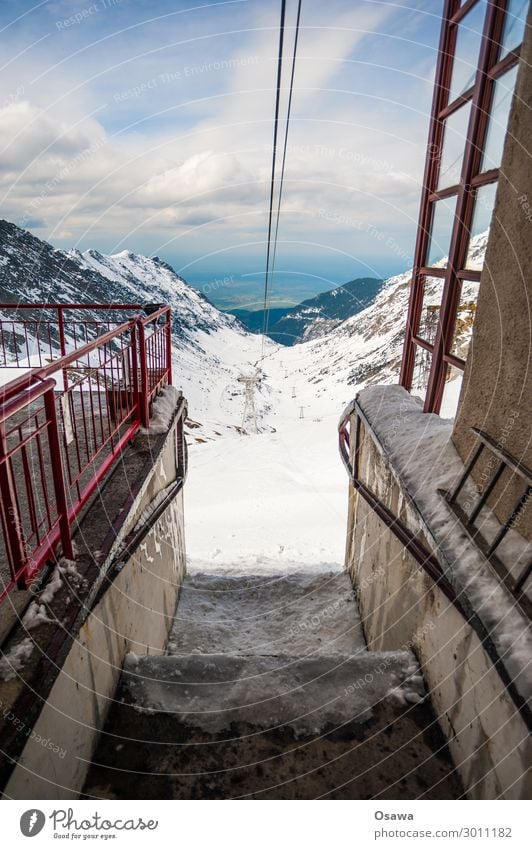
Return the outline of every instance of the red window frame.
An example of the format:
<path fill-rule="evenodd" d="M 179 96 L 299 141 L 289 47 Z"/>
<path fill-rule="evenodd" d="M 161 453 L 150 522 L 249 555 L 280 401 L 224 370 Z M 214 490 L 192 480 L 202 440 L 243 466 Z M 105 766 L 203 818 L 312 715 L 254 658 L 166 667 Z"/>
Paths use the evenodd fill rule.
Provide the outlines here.
<path fill-rule="evenodd" d="M 500 62 L 498 58 L 508 4 L 508 0 L 487 0 L 474 85 L 449 103 L 451 80 L 458 31 L 461 20 L 482 0 L 445 0 L 438 55 L 417 234 L 404 349 L 399 383 L 411 391 L 417 350 L 424 350 L 431 361 L 424 406 L 424 412 L 440 412 L 449 365 L 464 371 L 465 361 L 451 352 L 460 303 L 462 280 L 480 281 L 480 271 L 465 269 L 477 188 L 498 182 L 499 167 L 481 173 L 480 169 L 496 81 L 519 62 L 520 47 L 510 51 Z M 459 184 L 438 189 L 439 174 L 444 136 L 445 119 L 469 101 L 471 105 Z M 443 198 L 457 198 L 446 269 L 427 266 L 427 254 L 430 242 L 432 203 Z M 440 277 L 443 281 L 438 324 L 434 340 L 429 342 L 419 335 L 423 306 L 425 277 Z"/>

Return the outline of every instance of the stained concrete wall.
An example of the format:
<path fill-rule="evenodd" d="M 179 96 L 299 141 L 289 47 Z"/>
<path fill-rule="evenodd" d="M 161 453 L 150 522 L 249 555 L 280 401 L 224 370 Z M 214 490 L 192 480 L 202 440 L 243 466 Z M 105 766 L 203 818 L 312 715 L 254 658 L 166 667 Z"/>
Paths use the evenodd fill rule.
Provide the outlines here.
<path fill-rule="evenodd" d="M 186 566 L 184 537 L 183 494 L 182 489 L 155 523 L 133 555 L 127 558 L 101 593 L 73 640 L 69 651 L 4 791 L 9 799 L 73 799 L 78 797 L 84 782 L 90 759 L 114 696 L 126 653 L 161 654 L 165 648 Z M 173 422 L 138 496 L 123 519 L 120 534 L 102 566 L 102 572 L 106 572 L 120 548 L 121 541 L 137 524 L 145 521 L 147 507 L 177 478 L 176 429 L 179 423 Z"/>
<path fill-rule="evenodd" d="M 507 451 L 532 468 L 532 137 L 532 11 L 531 7 L 502 162 L 497 196 L 481 281 L 472 342 L 466 366 L 459 408 L 452 439 L 463 459 L 467 458 L 475 441 L 470 429 L 474 426 L 485 431 Z M 500 486 L 490 503 L 501 520 L 505 519 L 519 493 L 514 482 L 504 490 Z M 520 523 L 520 532 L 532 540 L 532 502 Z M 481 463 L 474 474 L 480 486 L 486 475 L 493 471 Z"/>
<path fill-rule="evenodd" d="M 530 798 L 531 786 L 526 774 L 531 752 L 528 730 L 475 631 L 362 497 L 350 485 L 346 564 L 357 595 L 364 632 L 370 651 L 412 649 L 419 659 L 432 704 L 469 798 L 480 799 L 507 798 L 511 799 Z M 425 525 L 375 436 L 365 425 L 361 423 L 359 465 L 361 478 L 381 500 L 418 538 L 436 557 L 440 553 L 434 543 L 433 529 Z M 355 417 L 353 413 L 350 433 L 355 433 Z"/>

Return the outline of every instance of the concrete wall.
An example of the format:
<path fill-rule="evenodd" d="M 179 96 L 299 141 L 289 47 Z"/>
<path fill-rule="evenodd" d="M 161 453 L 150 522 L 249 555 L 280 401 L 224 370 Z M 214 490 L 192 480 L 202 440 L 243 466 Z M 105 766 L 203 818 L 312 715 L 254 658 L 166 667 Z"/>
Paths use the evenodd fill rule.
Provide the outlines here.
<path fill-rule="evenodd" d="M 497 196 L 480 288 L 472 342 L 464 376 L 458 416 L 455 425 L 453 440 L 462 458 L 467 459 L 474 441 L 469 428 L 475 426 L 487 432 L 504 448 L 532 468 L 532 137 L 532 11 L 531 7 L 528 30 L 524 43 L 502 163 Z M 511 485 L 505 493 L 500 486 L 490 504 L 501 518 L 505 518 L 517 496 L 516 486 Z M 519 526 L 522 534 L 532 540 L 532 503 Z M 480 483 L 484 469 L 481 463 L 476 472 L 476 480 Z"/>
<path fill-rule="evenodd" d="M 137 551 L 124 564 L 98 598 L 75 638 L 5 790 L 8 798 L 23 799 L 77 799 L 84 782 L 89 762 L 114 695 L 126 653 L 159 654 L 164 651 L 185 570 L 185 555 L 183 509 L 183 493 L 182 489 L 145 537 Z M 176 477 L 175 422 L 149 476 L 124 521 L 121 531 L 121 538 L 144 520 L 146 508 Z M 108 559 L 116 554 L 116 545 Z"/>
<path fill-rule="evenodd" d="M 363 498 L 351 486 L 346 561 L 358 598 L 363 626 L 369 649 L 375 651 L 411 648 L 419 659 L 432 703 L 440 724 L 448 740 L 451 754 L 470 798 L 530 798 L 531 786 L 527 784 L 526 771 L 531 755 L 528 731 L 476 633 Z M 424 526 L 387 458 L 378 447 L 367 428 L 361 425 L 360 475 L 370 488 L 433 553 L 438 553 L 429 543 L 432 538 L 431 529 Z M 354 433 L 354 415 L 350 432 Z"/>

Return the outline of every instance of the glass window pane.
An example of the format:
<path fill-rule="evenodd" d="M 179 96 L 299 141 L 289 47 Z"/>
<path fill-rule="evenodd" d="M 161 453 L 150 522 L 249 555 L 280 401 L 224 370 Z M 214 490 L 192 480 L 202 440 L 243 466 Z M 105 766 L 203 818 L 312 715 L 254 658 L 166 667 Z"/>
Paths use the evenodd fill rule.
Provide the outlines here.
<path fill-rule="evenodd" d="M 460 302 L 458 308 L 452 343 L 451 352 L 465 361 L 468 354 L 476 311 L 479 287 L 480 283 L 473 281 L 463 281 L 461 289 L 461 293 Z"/>
<path fill-rule="evenodd" d="M 463 19 L 459 24 L 452 70 L 451 82 L 448 102 L 450 103 L 470 88 L 475 81 L 486 9 L 486 0 L 480 0 Z"/>
<path fill-rule="evenodd" d="M 499 59 L 503 59 L 508 53 L 515 49 L 522 43 L 525 29 L 529 0 L 509 0 L 507 7 L 499 57 Z"/>
<path fill-rule="evenodd" d="M 463 378 L 463 371 L 448 364 L 442 402 L 440 410 L 440 417 L 448 419 L 454 419 L 458 408 L 459 401 Z"/>
<path fill-rule="evenodd" d="M 477 189 L 467 257 L 466 262 L 466 268 L 470 270 L 481 270 L 483 266 L 489 230 L 491 223 L 497 188 L 497 182 L 481 187 Z"/>
<path fill-rule="evenodd" d="M 493 98 L 481 166 L 481 172 L 500 166 L 513 94 L 517 75 L 517 65 L 495 82 L 494 87 Z"/>
<path fill-rule="evenodd" d="M 432 205 L 432 223 L 430 233 L 427 255 L 427 266 L 433 266 L 442 267 L 447 265 L 452 230 L 456 205 L 456 195 L 452 197 L 434 202 Z"/>
<path fill-rule="evenodd" d="M 438 187 L 440 189 L 459 184 L 471 105 L 470 101 L 448 117 L 445 121 Z"/>
<path fill-rule="evenodd" d="M 423 304 L 417 336 L 432 344 L 434 343 L 439 321 L 443 292 L 444 278 L 426 277 L 424 283 Z"/>
<path fill-rule="evenodd" d="M 432 357 L 431 353 L 420 346 L 416 346 L 413 376 L 411 393 L 425 401 L 426 392 L 431 369 Z"/>

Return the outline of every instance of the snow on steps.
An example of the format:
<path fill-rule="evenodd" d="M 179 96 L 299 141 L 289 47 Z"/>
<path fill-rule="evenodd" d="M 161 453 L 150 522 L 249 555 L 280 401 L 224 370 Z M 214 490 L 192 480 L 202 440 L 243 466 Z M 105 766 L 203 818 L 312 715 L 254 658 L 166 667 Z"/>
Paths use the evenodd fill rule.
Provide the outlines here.
<path fill-rule="evenodd" d="M 301 658 L 288 655 L 267 656 L 191 655 L 184 657 L 168 656 L 133 658 L 128 661 L 123 674 L 123 686 L 127 702 L 143 713 L 170 715 L 176 724 L 214 734 L 229 732 L 232 727 L 241 724 L 263 731 L 290 729 L 296 738 L 306 737 L 368 721 L 385 698 L 401 708 L 409 701 L 420 702 L 423 696 L 423 683 L 414 657 L 408 652 L 365 653 L 351 656 L 318 656 Z"/>
<path fill-rule="evenodd" d="M 398 798 L 456 798 L 461 792 L 440 731 L 424 696 L 423 681 L 415 657 L 408 651 L 369 653 L 364 644 L 356 603 L 347 575 L 329 572 L 321 574 L 243 576 L 194 574 L 185 580 L 166 656 L 128 656 L 116 697 L 83 793 L 90 798 L 318 798 Z"/>
<path fill-rule="evenodd" d="M 400 693 L 412 692 L 413 678 L 418 678 L 418 669 L 409 652 L 364 653 L 347 657 L 318 655 L 314 658 L 213 655 L 166 656 L 130 659 L 114 704 L 84 788 L 84 798 L 112 798 L 231 799 L 235 798 L 280 799 L 458 798 L 463 793 L 435 718 L 426 703 L 405 704 Z M 420 696 L 421 686 L 416 682 L 414 697 Z"/>
<path fill-rule="evenodd" d="M 213 734 L 230 728 L 234 722 L 244 722 L 260 729 L 289 726 L 296 736 L 320 733 L 325 727 L 343 725 L 349 721 L 364 721 L 371 713 L 372 705 L 389 696 L 401 703 L 422 701 L 424 693 L 422 675 L 411 652 L 368 653 L 354 595 L 348 574 L 330 572 L 322 574 L 247 576 L 194 574 L 185 578 L 165 658 L 130 655 L 126 660 L 123 682 L 128 701 L 143 710 L 173 714 L 179 721 Z"/>
<path fill-rule="evenodd" d="M 350 580 L 346 573 L 326 572 L 321 574 L 304 574 L 241 575 L 201 573 L 188 575 L 183 585 L 167 650 L 168 654 L 185 656 L 191 654 L 272 655 L 304 656 L 319 654 L 348 656 L 356 652 L 367 651 L 357 607 Z"/>

